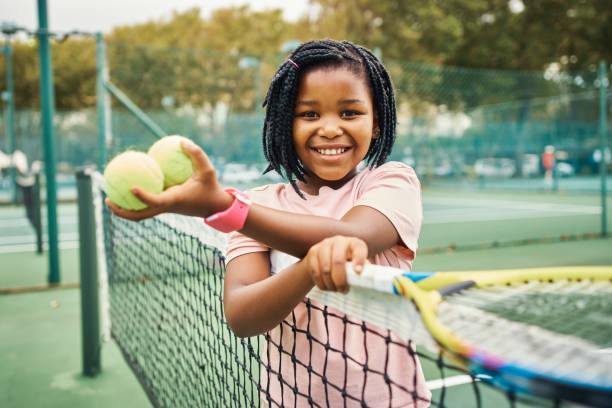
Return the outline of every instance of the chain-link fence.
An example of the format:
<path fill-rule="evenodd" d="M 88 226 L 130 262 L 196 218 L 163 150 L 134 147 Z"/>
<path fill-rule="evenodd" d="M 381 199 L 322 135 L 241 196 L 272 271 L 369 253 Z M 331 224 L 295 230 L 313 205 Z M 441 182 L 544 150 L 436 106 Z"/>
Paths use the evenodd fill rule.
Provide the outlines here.
<path fill-rule="evenodd" d="M 573 239 L 600 233 L 602 212 L 600 162 L 610 156 L 609 150 L 601 152 L 600 125 L 603 113 L 611 121 L 612 92 L 603 93 L 607 107 L 602 113 L 600 88 L 609 84 L 601 78 L 596 67 L 580 72 L 567 72 L 561 64 L 552 64 L 544 71 L 525 72 L 456 68 L 394 60 L 384 60 L 395 85 L 398 113 L 397 140 L 391 159 L 403 161 L 415 167 L 424 187 L 425 211 L 424 244 L 426 248 L 450 248 L 488 243 L 520 242 L 534 238 Z M 109 42 L 107 46 L 110 80 L 167 133 L 188 136 L 203 147 L 217 164 L 219 174 L 226 183 L 248 182 L 252 184 L 270 182 L 259 176 L 265 166 L 261 145 L 261 131 L 264 113 L 261 107 L 267 86 L 284 55 L 247 55 L 217 51 L 141 46 Z M 98 162 L 98 130 L 96 109 L 93 104 L 78 111 L 56 111 L 55 134 L 58 170 L 70 180 L 75 167 Z M 155 137 L 128 111 L 113 99 L 111 113 L 112 139 L 108 148 L 108 158 L 130 147 L 146 151 Z M 39 112 L 19 110 L 16 115 L 17 148 L 24 151 L 30 160 L 42 160 L 42 149 Z M 467 239 L 462 235 L 466 224 L 479 229 Z M 3 120 L 0 150 L 5 150 L 7 141 Z M 607 131 L 608 146 L 612 132 Z M 508 229 L 517 231 L 506 235 Z"/>

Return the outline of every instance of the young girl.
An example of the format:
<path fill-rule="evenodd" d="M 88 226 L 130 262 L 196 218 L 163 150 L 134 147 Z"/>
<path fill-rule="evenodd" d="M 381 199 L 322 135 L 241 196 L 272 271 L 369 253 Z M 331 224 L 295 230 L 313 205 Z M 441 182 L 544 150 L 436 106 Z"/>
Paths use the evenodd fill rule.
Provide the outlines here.
<path fill-rule="evenodd" d="M 266 334 L 261 381 L 262 392 L 269 406 L 334 406 L 427 407 L 430 397 L 413 347 L 385 330 L 354 320 L 335 309 L 318 304 L 306 296 L 315 285 L 323 290 L 348 292 L 344 262 L 351 261 L 358 272 L 366 262 L 410 269 L 415 255 L 422 219 L 420 184 L 413 170 L 398 162 L 386 162 L 395 139 L 396 115 L 392 85 L 386 69 L 369 50 L 346 41 L 321 40 L 304 43 L 279 67 L 267 92 L 263 145 L 269 168 L 283 174 L 289 182 L 263 186 L 243 193 L 233 189 L 221 189 L 210 161 L 199 147 L 186 143 L 182 146 L 194 163 L 194 176 L 182 185 L 171 188 L 158 195 L 149 194 L 135 187 L 132 191 L 150 207 L 141 211 L 125 211 L 107 201 L 114 214 L 137 221 L 166 211 L 205 218 L 208 224 L 224 232 L 232 232 L 226 250 L 226 275 L 224 287 L 224 310 L 229 325 L 238 337 Z M 362 160 L 370 165 L 360 171 Z"/>

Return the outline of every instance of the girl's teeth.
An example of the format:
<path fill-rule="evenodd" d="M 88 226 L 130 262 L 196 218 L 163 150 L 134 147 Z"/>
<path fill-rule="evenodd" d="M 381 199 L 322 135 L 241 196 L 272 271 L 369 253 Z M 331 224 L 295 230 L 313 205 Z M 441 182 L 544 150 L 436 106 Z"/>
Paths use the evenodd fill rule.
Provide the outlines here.
<path fill-rule="evenodd" d="M 327 155 L 335 155 L 343 153 L 346 149 L 347 148 L 341 148 L 339 149 L 317 149 L 317 150 L 320 154 Z"/>

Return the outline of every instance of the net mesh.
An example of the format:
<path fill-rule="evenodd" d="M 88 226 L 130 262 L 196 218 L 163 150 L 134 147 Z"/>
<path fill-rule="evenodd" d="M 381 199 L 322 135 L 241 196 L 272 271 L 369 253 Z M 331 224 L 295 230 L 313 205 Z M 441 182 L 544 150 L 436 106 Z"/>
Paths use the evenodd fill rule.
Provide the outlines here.
<path fill-rule="evenodd" d="M 257 388 L 262 338 L 256 337 L 240 340 L 233 336 L 224 320 L 221 300 L 224 269 L 223 258 L 218 249 L 201 243 L 197 238 L 183 233 L 156 219 L 144 221 L 141 226 L 116 218 L 105 211 L 106 249 L 109 274 L 110 315 L 112 324 L 112 335 L 155 406 L 227 406 L 259 406 L 259 394 Z"/>
<path fill-rule="evenodd" d="M 382 406 L 392 406 L 392 400 L 419 406 L 440 406 L 489 406 L 482 402 L 481 391 L 494 394 L 498 401 L 515 402 L 515 396 L 508 392 L 493 390 L 436 353 L 405 340 L 412 333 L 419 337 L 418 330 L 412 329 L 398 336 L 390 327 L 400 327 L 387 317 L 385 326 L 375 327 L 370 322 L 384 322 L 385 309 L 377 310 L 376 301 L 354 289 L 352 301 L 340 301 L 327 293 L 313 293 L 313 299 L 305 298 L 301 305 L 307 318 L 314 313 L 322 313 L 324 329 L 340 324 L 343 328 L 335 340 L 330 332 L 316 332 L 308 319 L 301 321 L 294 312 L 275 330 L 260 336 L 241 338 L 235 336 L 225 321 L 223 307 L 224 256 L 218 248 L 222 240 L 196 219 L 168 214 L 137 223 L 118 218 L 103 207 L 103 229 L 109 292 L 111 334 L 154 405 L 159 407 L 188 406 L 263 406 Z M 429 383 L 432 393 L 418 384 L 419 379 L 411 368 L 401 373 L 399 378 L 387 370 L 397 358 L 422 364 L 427 379 L 434 378 L 436 385 Z M 357 357 L 342 347 L 348 337 L 362 335 L 361 352 Z M 358 389 L 347 387 L 347 373 L 361 375 Z M 333 362 L 340 364 L 343 375 L 334 379 L 329 370 Z M 458 379 L 465 384 L 457 396 L 449 384 Z M 293 338 L 293 347 L 287 347 L 280 337 Z M 353 310 L 357 317 L 349 315 L 332 305 Z M 371 352 L 376 342 L 383 345 L 383 352 Z M 542 405 L 541 401 L 529 399 L 529 405 Z M 372 386 L 376 387 L 375 401 L 372 397 Z"/>

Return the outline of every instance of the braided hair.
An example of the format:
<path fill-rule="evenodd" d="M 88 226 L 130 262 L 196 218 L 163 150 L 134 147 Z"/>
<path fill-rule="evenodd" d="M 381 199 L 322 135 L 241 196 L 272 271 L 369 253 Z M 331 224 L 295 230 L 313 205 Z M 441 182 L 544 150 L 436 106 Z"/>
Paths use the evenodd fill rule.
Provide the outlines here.
<path fill-rule="evenodd" d="M 314 69 L 331 67 L 336 68 L 344 67 L 356 74 L 364 77 L 371 91 L 375 113 L 378 117 L 379 137 L 372 140 L 364 161 L 372 168 L 382 165 L 390 154 L 395 140 L 396 120 L 396 112 L 394 94 L 390 77 L 385 68 L 375 55 L 365 48 L 346 41 L 337 41 L 326 39 L 307 42 L 299 46 L 277 70 L 269 88 L 263 104 L 266 110 L 263 132 L 263 148 L 265 157 L 269 163 L 265 173 L 273 170 L 287 179 L 298 194 L 303 197 L 296 184 L 296 179 L 305 182 L 306 170 L 303 166 L 294 148 L 292 131 L 295 105 L 301 75 Z"/>

